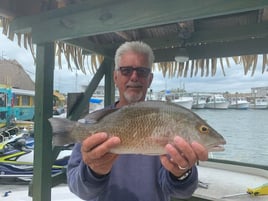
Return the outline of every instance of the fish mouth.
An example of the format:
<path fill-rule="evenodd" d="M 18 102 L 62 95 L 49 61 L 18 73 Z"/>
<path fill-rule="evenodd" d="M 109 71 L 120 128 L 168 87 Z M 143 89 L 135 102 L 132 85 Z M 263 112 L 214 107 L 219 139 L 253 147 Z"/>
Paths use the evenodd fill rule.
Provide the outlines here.
<path fill-rule="evenodd" d="M 220 152 L 225 150 L 224 146 L 226 143 L 226 141 L 224 140 L 222 141 L 214 144 L 210 144 L 208 147 L 208 152 Z"/>
<path fill-rule="evenodd" d="M 208 148 L 208 152 L 220 152 L 225 150 L 225 148 L 224 147 L 219 145 L 214 145 L 216 146 L 210 147 Z"/>

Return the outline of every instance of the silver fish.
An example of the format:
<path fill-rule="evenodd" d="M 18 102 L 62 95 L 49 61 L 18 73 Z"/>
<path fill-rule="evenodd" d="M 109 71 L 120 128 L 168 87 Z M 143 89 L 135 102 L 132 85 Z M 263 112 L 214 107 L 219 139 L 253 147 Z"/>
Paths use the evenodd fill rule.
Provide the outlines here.
<path fill-rule="evenodd" d="M 110 136 L 118 136 L 122 143 L 111 151 L 111 152 L 119 154 L 134 154 L 157 155 L 165 154 L 164 148 L 167 143 L 172 143 L 175 136 L 180 136 L 190 143 L 194 141 L 198 142 L 204 146 L 210 151 L 223 151 L 224 149 L 223 145 L 226 143 L 225 139 L 202 119 L 190 110 L 176 104 L 162 101 L 144 101 L 124 106 L 118 109 L 105 109 L 88 114 L 84 119 L 85 123 L 71 121 L 63 118 L 50 118 L 49 120 L 52 126 L 53 134 L 53 141 L 54 145 L 63 145 L 82 141 L 88 136 L 98 132 L 105 132 Z"/>

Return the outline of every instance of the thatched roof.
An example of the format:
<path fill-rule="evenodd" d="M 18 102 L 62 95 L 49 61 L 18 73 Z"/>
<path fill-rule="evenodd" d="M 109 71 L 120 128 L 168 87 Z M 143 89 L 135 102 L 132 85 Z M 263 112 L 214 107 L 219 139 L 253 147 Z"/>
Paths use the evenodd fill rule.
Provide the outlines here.
<path fill-rule="evenodd" d="M 185 16 L 188 8 L 188 15 L 192 15 L 196 17 L 184 17 L 185 20 L 171 21 L 169 23 L 152 25 L 148 25 L 128 27 L 123 31 L 121 27 L 116 31 L 95 34 L 72 39 L 55 40 L 57 58 L 60 66 L 61 66 L 63 54 L 68 63 L 68 67 L 72 69 L 72 63 L 84 72 L 88 71 L 94 73 L 98 66 L 98 62 L 102 62 L 103 56 L 113 58 L 115 49 L 124 41 L 139 40 L 145 41 L 151 45 L 155 53 L 157 65 L 154 67 L 162 71 L 164 75 L 181 77 L 201 75 L 202 76 L 214 76 L 218 68 L 221 68 L 224 74 L 224 68 L 228 66 L 230 62 L 228 58 L 231 57 L 237 64 L 243 64 L 245 75 L 250 71 L 253 76 L 257 66 L 258 54 L 262 54 L 262 73 L 268 71 L 268 48 L 262 47 L 264 42 L 267 42 L 267 37 L 268 7 L 268 3 L 256 3 L 243 2 L 241 6 L 234 9 L 229 4 L 219 0 L 213 4 L 208 1 L 196 2 L 197 5 L 180 4 L 180 8 L 185 6 Z M 67 1 L 65 0 L 37 1 L 27 0 L 32 3 L 25 7 L 25 2 L 16 0 L 16 10 L 8 9 L 13 7 L 3 6 L 1 13 L 1 5 L 0 8 L 1 23 L 3 27 L 3 33 L 13 40 L 15 35 L 18 37 L 18 43 L 31 50 L 34 56 L 34 51 L 31 30 L 35 27 L 41 29 L 40 23 L 45 19 L 45 22 L 50 23 L 51 15 L 59 19 L 59 25 L 70 31 L 75 31 L 74 16 L 66 11 L 78 12 L 77 16 L 84 14 L 86 10 L 86 6 L 90 6 L 88 9 L 94 13 L 96 8 L 96 12 L 102 12 L 98 9 L 106 8 L 108 5 L 112 7 L 108 2 L 104 1 L 95 4 L 91 1 Z M 25 16 L 34 16 L 35 13 L 38 19 L 31 19 L 29 25 L 25 26 L 23 30 L 14 34 L 10 29 L 10 24 L 15 19 L 19 25 L 20 20 L 16 19 Z M 184 54 L 185 49 L 189 57 L 189 61 L 177 63 L 174 59 L 177 54 Z M 112 17 L 113 13 L 105 12 L 99 16 L 100 23 L 104 23 Z M 208 4 L 215 7 L 208 11 L 204 8 L 207 13 L 203 14 L 199 14 L 201 4 Z M 220 6 L 225 6 L 224 12 L 217 14 L 214 10 L 220 9 Z M 36 40 L 41 43 L 48 36 L 38 33 L 42 37 Z M 126 6 L 133 6 L 129 1 L 125 1 Z M 114 4 L 120 6 L 119 2 L 115 1 Z M 59 9 L 59 17 L 55 14 Z M 190 6 L 195 12 L 191 13 Z M 90 55 L 90 63 L 88 60 L 88 55 Z M 51 10 L 49 14 L 44 13 Z M 217 2 L 223 5 L 216 5 Z M 162 18 L 167 17 L 163 14 Z M 162 3 L 158 0 L 158 4 Z M 94 22 L 92 26 L 94 30 Z"/>
<path fill-rule="evenodd" d="M 4 60 L 0 60 L 0 84 L 4 84 L 10 86 L 11 86 L 14 88 L 18 88 L 28 90 L 33 90 L 36 88 L 35 87 L 34 83 L 29 76 L 24 70 L 23 68 L 17 61 L 13 60 L 8 60 L 2 59 Z"/>

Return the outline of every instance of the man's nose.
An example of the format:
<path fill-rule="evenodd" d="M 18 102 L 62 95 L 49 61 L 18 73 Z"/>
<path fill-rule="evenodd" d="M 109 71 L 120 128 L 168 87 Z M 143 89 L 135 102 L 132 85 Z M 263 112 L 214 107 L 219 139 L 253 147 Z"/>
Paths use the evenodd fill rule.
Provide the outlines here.
<path fill-rule="evenodd" d="M 137 81 L 138 79 L 138 75 L 136 70 L 133 70 L 133 71 L 130 78 L 132 81 Z"/>

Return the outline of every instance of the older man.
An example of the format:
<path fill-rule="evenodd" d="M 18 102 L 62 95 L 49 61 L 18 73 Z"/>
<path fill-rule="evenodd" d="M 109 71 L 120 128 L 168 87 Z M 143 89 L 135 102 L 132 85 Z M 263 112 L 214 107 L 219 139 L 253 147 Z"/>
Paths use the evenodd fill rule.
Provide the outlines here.
<path fill-rule="evenodd" d="M 120 139 L 117 137 L 108 138 L 106 133 L 98 133 L 89 137 L 82 142 L 75 145 L 68 166 L 67 174 L 68 182 L 71 191 L 84 200 L 97 201 L 168 201 L 171 197 L 184 198 L 189 198 L 197 187 L 198 178 L 196 164 L 197 160 L 207 160 L 208 156 L 207 150 L 201 145 L 193 141 L 191 145 L 178 136 L 174 138 L 174 143 L 166 145 L 165 149 L 167 154 L 160 156 L 130 155 L 118 155 L 110 153 L 110 150 L 120 144 Z M 115 57 L 115 63 L 114 80 L 116 85 L 119 90 L 120 97 L 119 101 L 110 106 L 110 108 L 118 108 L 131 103 L 145 100 L 146 93 L 153 79 L 151 68 L 154 61 L 154 57 L 152 49 L 146 44 L 142 42 L 135 41 L 123 43 L 117 50 Z"/>

